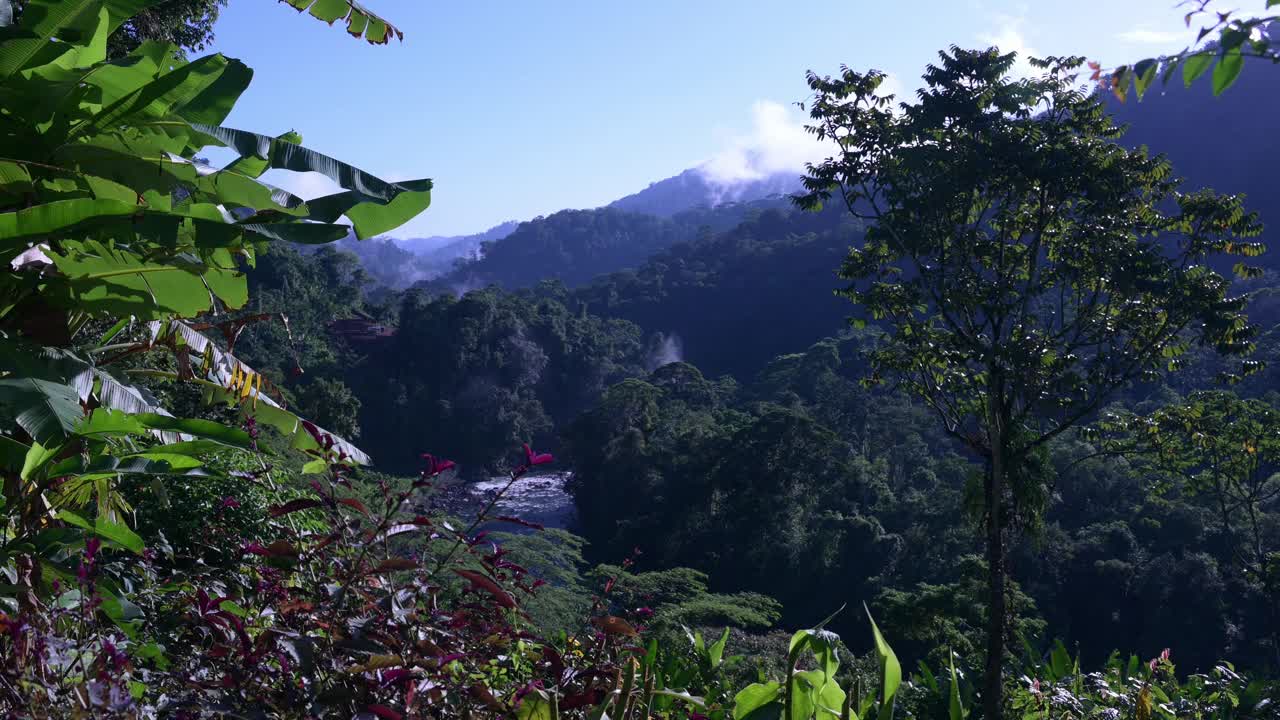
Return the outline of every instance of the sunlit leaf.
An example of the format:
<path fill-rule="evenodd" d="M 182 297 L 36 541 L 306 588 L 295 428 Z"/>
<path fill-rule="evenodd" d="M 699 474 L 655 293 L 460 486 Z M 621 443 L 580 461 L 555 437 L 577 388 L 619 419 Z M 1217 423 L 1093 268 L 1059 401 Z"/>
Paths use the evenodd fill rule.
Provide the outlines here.
<path fill-rule="evenodd" d="M 1213 76 L 1213 89 L 1214 95 L 1219 95 L 1231 86 L 1237 79 L 1243 67 L 1244 59 L 1239 47 L 1236 47 L 1221 57 L 1214 69 Z"/>
<path fill-rule="evenodd" d="M 1213 54 L 1208 52 L 1191 55 L 1183 61 L 1183 66 L 1182 75 L 1185 87 L 1188 87 L 1212 67 L 1214 59 Z"/>
<path fill-rule="evenodd" d="M 312 16 L 330 24 L 343 19 L 347 20 L 347 32 L 355 37 L 363 37 L 372 44 L 384 44 L 393 36 L 402 41 L 403 33 L 388 22 L 373 13 L 355 0 L 284 0 L 300 11 L 308 11 Z"/>
<path fill-rule="evenodd" d="M 57 513 L 58 519 L 81 528 L 137 554 L 141 554 L 146 549 L 142 539 L 125 525 L 99 517 L 92 523 L 77 514 L 63 509 Z"/>

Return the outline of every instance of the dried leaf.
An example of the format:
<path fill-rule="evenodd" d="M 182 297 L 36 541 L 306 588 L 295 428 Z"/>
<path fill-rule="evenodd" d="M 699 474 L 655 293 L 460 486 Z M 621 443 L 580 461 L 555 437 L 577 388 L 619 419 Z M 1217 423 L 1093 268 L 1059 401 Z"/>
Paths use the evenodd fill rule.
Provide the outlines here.
<path fill-rule="evenodd" d="M 393 557 L 385 560 L 369 572 L 372 574 L 377 574 L 389 572 L 414 569 L 418 567 L 418 563 L 408 558 L 399 557 Z"/>
<path fill-rule="evenodd" d="M 638 636 L 638 632 L 624 619 L 614 616 L 605 616 L 592 619 L 591 623 L 606 634 L 612 635 Z"/>

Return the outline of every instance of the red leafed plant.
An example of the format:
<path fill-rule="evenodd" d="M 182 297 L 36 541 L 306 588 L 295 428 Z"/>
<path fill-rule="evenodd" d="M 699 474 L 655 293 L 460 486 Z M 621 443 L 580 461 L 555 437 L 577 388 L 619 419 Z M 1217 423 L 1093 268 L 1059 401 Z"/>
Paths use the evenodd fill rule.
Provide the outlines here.
<path fill-rule="evenodd" d="M 418 515 L 419 493 L 454 464 L 426 454 L 420 479 L 403 489 L 375 480 L 375 493 L 354 497 L 353 468 L 317 428 L 317 449 L 310 451 L 326 468 L 320 479 L 304 486 L 304 493 L 268 507 L 257 541 L 227 534 L 221 524 L 236 504 L 219 502 L 208 528 L 209 538 L 224 539 L 236 548 L 222 566 L 146 556 L 141 571 L 93 538 L 84 548 L 60 602 L 35 599 L 19 613 L 0 615 L 0 687 L 11 688 L 9 700 L 20 701 L 16 689 L 41 685 L 44 695 L 103 716 L 153 713 L 176 717 L 200 717 L 210 712 L 245 716 L 398 718 L 472 716 L 478 708 L 494 716 L 532 712 L 532 705 L 556 700 L 564 718 L 597 709 L 618 689 L 619 678 L 639 667 L 638 627 L 608 613 L 603 600 L 583 622 L 584 638 L 550 643 L 536 636 L 521 605 L 544 585 L 478 529 L 494 520 L 535 527 L 516 518 L 491 514 L 500 499 L 534 467 L 551 459 L 524 447 L 524 461 L 465 529 L 457 529 L 443 517 Z M 133 586 L 130 622 L 121 623 L 120 579 Z"/>

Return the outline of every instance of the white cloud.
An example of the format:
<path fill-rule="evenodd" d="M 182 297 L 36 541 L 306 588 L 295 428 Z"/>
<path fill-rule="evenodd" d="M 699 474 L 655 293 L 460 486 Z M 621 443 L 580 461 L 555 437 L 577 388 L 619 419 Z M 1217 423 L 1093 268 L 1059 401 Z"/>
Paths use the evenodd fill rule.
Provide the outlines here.
<path fill-rule="evenodd" d="M 818 161 L 825 152 L 814 136 L 804 130 L 805 120 L 798 110 L 773 101 L 757 101 L 752 108 L 752 128 L 747 134 L 730 137 L 725 148 L 699 167 L 713 181 L 724 183 L 759 180 L 773 173 L 802 170 L 805 162 Z"/>
<path fill-rule="evenodd" d="M 892 95 L 895 108 L 901 103 L 905 102 L 912 103 L 916 98 L 914 89 L 909 92 L 898 76 L 892 73 L 886 73 L 885 77 L 878 89 L 877 95 L 881 96 Z"/>
<path fill-rule="evenodd" d="M 807 162 L 818 162 L 833 154 L 834 145 L 828 141 L 821 142 L 804 128 L 809 121 L 808 116 L 793 105 L 787 105 L 769 100 L 759 100 L 752 105 L 752 128 L 745 134 L 728 134 L 724 149 L 698 167 L 710 182 L 726 185 L 762 179 L 776 173 L 800 173 Z M 876 95 L 893 95 L 895 108 L 898 103 L 914 100 L 897 76 L 888 72 Z"/>
<path fill-rule="evenodd" d="M 1007 15 L 999 15 L 996 19 L 996 28 L 991 32 L 979 34 L 978 39 L 981 43 L 997 47 L 1002 53 L 1017 52 L 1017 60 L 1010 74 L 1016 77 L 1033 77 L 1040 73 L 1029 63 L 1029 58 L 1041 55 L 1029 44 L 1023 30 L 1024 18 Z"/>
<path fill-rule="evenodd" d="M 1176 43 L 1183 37 L 1183 33 L 1168 31 L 1161 31 L 1139 28 L 1120 33 L 1116 37 L 1122 41 L 1135 44 L 1149 44 L 1168 45 Z"/>

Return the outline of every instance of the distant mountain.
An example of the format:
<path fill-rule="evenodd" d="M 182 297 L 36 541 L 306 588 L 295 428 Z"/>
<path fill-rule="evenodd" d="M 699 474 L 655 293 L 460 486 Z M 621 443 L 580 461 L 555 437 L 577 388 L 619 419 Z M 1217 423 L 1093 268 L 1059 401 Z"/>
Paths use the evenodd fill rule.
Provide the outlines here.
<path fill-rule="evenodd" d="M 651 256 L 678 243 L 696 240 L 704 233 L 720 233 L 768 209 L 789 206 L 789 195 L 800 190 L 799 173 L 776 173 L 757 180 L 728 183 L 716 181 L 701 169 L 695 168 L 654 183 L 647 188 L 597 209 L 565 210 L 518 224 L 506 223 L 482 234 L 454 239 L 442 245 L 440 237 L 400 242 L 403 247 L 436 243 L 435 255 L 422 254 L 423 259 L 439 257 L 436 266 L 448 272 L 437 273 L 431 284 L 437 289 L 465 290 L 494 283 L 507 288 L 528 287 L 544 279 L 558 279 L 570 286 L 582 285 L 601 274 L 637 267 Z"/>
<path fill-rule="evenodd" d="M 675 176 L 651 184 L 643 190 L 610 203 L 608 207 L 626 211 L 668 217 L 685 210 L 703 206 L 712 207 L 731 202 L 743 203 L 779 195 L 787 195 L 800 191 L 800 172 L 772 174 L 760 179 L 726 183 L 715 180 L 701 169 L 694 167 Z"/>
<path fill-rule="evenodd" d="M 510 234 L 519 225 L 519 221 L 507 221 L 479 233 L 455 236 L 436 236 L 413 238 L 401 238 L 394 240 L 400 247 L 428 259 L 449 258 L 449 259 L 466 256 L 479 247 L 482 242 L 500 239 Z"/>
<path fill-rule="evenodd" d="M 611 206 L 587 210 L 566 210 L 519 224 L 515 231 L 503 238 L 483 243 L 474 259 L 456 265 L 452 271 L 431 281 L 434 290 L 458 292 L 494 284 L 510 289 L 534 286 L 541 280 L 556 279 L 571 287 L 583 285 L 600 275 L 637 267 L 652 256 L 677 244 L 710 238 L 770 210 L 790 205 L 785 198 L 774 196 L 743 203 L 725 203 L 712 208 L 702 205 L 683 210 L 668 217 L 647 213 L 627 211 Z"/>
<path fill-rule="evenodd" d="M 495 283 L 508 287 L 528 286 L 543 278 L 558 278 L 572 285 L 582 284 L 599 274 L 636 266 L 651 255 L 682 241 L 692 240 L 701 227 L 718 233 L 746 219 L 749 213 L 788 203 L 786 196 L 799 189 L 799 174 L 779 173 L 756 180 L 733 183 L 716 182 L 700 169 L 691 169 L 595 210 L 567 210 L 524 222 L 507 221 L 477 234 L 402 238 L 379 238 L 358 242 L 352 236 L 338 244 L 341 249 L 354 253 L 378 285 L 395 291 L 417 283 L 434 281 L 438 288 L 467 288 Z M 498 256 L 484 259 L 492 251 Z"/>

